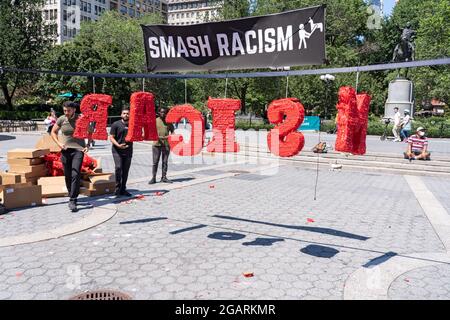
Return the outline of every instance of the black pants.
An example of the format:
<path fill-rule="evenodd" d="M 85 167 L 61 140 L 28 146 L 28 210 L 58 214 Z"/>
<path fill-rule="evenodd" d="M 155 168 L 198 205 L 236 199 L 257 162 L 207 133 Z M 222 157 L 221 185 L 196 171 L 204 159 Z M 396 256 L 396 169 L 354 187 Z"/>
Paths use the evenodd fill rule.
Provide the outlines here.
<path fill-rule="evenodd" d="M 152 147 L 153 155 L 153 169 L 152 171 L 153 177 L 156 177 L 157 172 L 160 158 L 162 153 L 162 177 L 166 177 L 168 168 L 168 161 L 170 153 L 170 148 L 165 146 L 154 146 Z"/>
<path fill-rule="evenodd" d="M 79 194 L 80 188 L 81 170 L 84 154 L 82 151 L 70 148 L 66 150 L 62 150 L 61 154 L 61 161 L 64 167 L 64 171 L 66 186 L 68 190 L 70 201 L 76 200 Z"/>
<path fill-rule="evenodd" d="M 126 185 L 131 164 L 132 156 L 132 152 L 118 152 L 114 149 L 112 149 L 112 152 L 115 165 L 116 192 L 122 192 L 126 191 Z"/>

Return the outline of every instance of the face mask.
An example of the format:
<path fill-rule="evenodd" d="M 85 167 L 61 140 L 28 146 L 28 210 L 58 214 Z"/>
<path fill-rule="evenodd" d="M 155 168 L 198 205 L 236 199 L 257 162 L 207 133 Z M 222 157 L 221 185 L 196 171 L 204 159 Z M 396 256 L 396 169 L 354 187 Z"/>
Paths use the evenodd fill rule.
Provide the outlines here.
<path fill-rule="evenodd" d="M 424 137 L 425 136 L 425 132 L 420 132 L 417 134 L 421 137 Z"/>

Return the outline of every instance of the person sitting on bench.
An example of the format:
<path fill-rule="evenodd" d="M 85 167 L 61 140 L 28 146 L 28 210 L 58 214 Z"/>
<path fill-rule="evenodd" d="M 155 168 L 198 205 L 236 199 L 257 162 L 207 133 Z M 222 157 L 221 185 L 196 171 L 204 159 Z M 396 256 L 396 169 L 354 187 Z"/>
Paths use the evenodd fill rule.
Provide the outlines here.
<path fill-rule="evenodd" d="M 404 154 L 405 159 L 414 160 L 430 160 L 430 152 L 427 151 L 428 145 L 428 140 L 426 136 L 426 129 L 422 127 L 418 127 L 414 135 L 410 136 L 407 141 L 408 145 L 408 149 Z"/>

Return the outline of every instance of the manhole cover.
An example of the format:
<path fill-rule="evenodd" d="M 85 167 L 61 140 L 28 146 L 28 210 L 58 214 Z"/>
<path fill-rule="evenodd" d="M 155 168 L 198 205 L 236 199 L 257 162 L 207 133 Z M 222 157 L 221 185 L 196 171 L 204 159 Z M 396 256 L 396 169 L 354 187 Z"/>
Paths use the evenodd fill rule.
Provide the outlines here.
<path fill-rule="evenodd" d="M 96 291 L 92 291 L 79 294 L 70 298 L 69 300 L 132 300 L 132 298 L 128 295 L 124 293 L 118 291 L 108 290 L 98 290 Z"/>

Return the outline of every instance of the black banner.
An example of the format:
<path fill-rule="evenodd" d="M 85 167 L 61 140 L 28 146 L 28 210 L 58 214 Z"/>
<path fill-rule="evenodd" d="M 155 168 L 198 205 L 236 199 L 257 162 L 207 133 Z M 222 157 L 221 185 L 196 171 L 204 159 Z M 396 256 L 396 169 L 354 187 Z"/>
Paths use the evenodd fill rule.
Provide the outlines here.
<path fill-rule="evenodd" d="M 294 66 L 307 65 L 318 65 L 324 63 L 325 57 L 325 6 L 319 6 L 277 14 L 226 21 L 183 26 L 161 25 L 142 26 L 143 31 L 148 71 L 153 72 L 209 71 L 220 70 L 227 70 Z"/>

